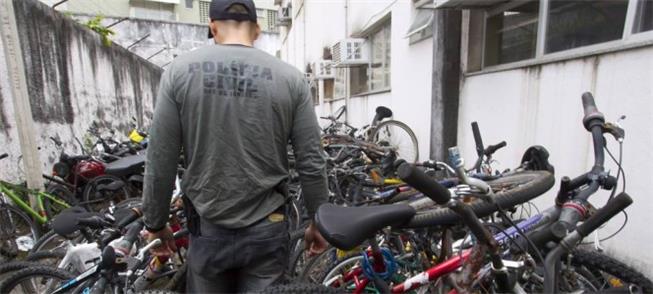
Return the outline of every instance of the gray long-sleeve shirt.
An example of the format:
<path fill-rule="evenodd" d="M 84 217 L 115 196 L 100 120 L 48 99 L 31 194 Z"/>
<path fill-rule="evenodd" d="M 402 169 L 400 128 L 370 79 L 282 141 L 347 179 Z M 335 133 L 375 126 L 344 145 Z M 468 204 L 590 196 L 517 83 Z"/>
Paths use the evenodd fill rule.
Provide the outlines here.
<path fill-rule="evenodd" d="M 325 161 L 321 150 L 319 128 L 308 86 L 303 75 L 299 71 L 264 52 L 254 48 L 236 45 L 211 45 L 178 57 L 162 75 L 148 145 L 143 200 L 145 223 L 149 228 L 161 228 L 167 222 L 179 155 L 183 146 L 186 169 L 182 182 L 182 191 L 188 196 L 203 219 L 226 228 L 239 228 L 247 226 L 268 215 L 284 203 L 284 196 L 274 188 L 288 177 L 287 142 L 291 140 L 308 212 L 312 215 L 320 204 L 327 200 Z"/>

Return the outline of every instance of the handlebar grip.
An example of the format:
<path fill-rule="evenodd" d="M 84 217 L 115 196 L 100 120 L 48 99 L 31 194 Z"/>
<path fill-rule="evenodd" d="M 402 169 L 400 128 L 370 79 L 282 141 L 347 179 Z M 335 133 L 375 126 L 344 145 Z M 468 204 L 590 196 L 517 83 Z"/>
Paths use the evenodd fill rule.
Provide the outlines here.
<path fill-rule="evenodd" d="M 128 211 L 130 212 L 116 224 L 116 228 L 120 230 L 124 229 L 125 227 L 143 215 L 140 209 L 136 208 L 132 208 Z"/>
<path fill-rule="evenodd" d="M 397 170 L 397 174 L 399 178 L 424 194 L 438 204 L 442 205 L 448 203 L 451 197 L 449 190 L 433 179 L 429 177 L 423 172 L 414 166 L 404 162 L 399 164 Z"/>
<path fill-rule="evenodd" d="M 124 240 L 129 242 L 130 245 L 134 243 L 138 238 L 139 234 L 142 230 L 145 224 L 141 221 L 133 223 L 129 225 L 127 230 L 123 238 Z"/>
<path fill-rule="evenodd" d="M 471 124 L 476 148 L 477 154 L 480 158 L 483 155 L 484 149 L 479 127 L 477 122 L 472 122 Z"/>
<path fill-rule="evenodd" d="M 632 204 L 633 200 L 627 193 L 622 193 L 617 196 L 608 202 L 605 206 L 600 209 L 586 221 L 579 225 L 576 230 L 581 236 L 585 237 L 630 205 Z"/>
<path fill-rule="evenodd" d="M 508 145 L 507 144 L 505 141 L 503 141 L 495 145 L 491 145 L 486 148 L 484 152 L 485 155 L 487 156 L 491 155 L 497 151 L 498 150 Z"/>
<path fill-rule="evenodd" d="M 590 131 L 594 121 L 604 123 L 605 121 L 604 115 L 597 109 L 593 95 L 589 92 L 587 92 L 582 95 L 582 100 L 584 112 L 585 115 L 583 119 L 583 123 L 586 129 Z"/>
<path fill-rule="evenodd" d="M 8 157 L 9 155 L 7 153 L 3 153 L 5 154 L 0 155 L 0 159 L 3 159 Z"/>

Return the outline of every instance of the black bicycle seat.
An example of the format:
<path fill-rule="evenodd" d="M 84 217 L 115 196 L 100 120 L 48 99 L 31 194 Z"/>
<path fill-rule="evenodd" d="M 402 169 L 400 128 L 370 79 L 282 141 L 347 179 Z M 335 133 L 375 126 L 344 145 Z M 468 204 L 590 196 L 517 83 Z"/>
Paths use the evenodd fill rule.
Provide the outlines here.
<path fill-rule="evenodd" d="M 77 220 L 81 218 L 86 218 L 96 216 L 102 216 L 101 213 L 87 211 L 85 208 L 76 206 L 76 207 L 67 208 L 57 215 L 52 221 L 52 230 L 56 233 L 61 236 L 67 236 L 79 230 L 80 228 L 78 224 Z"/>
<path fill-rule="evenodd" d="M 349 250 L 355 247 L 374 235 L 378 231 L 385 227 L 400 225 L 410 220 L 416 213 L 415 209 L 408 205 L 387 205 L 360 207 L 343 207 L 328 203 L 320 206 L 315 216 L 318 228 L 323 236 L 329 243 L 337 248 L 345 250 Z"/>

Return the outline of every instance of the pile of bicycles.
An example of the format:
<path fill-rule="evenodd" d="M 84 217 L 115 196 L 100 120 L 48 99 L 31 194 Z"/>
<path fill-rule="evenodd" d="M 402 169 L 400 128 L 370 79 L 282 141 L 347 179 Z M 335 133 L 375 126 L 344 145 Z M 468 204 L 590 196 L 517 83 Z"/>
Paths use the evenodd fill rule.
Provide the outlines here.
<path fill-rule="evenodd" d="M 111 131 L 109 136 L 102 136 L 99 125 L 94 122 L 87 132 L 93 140 L 86 147 L 78 140 L 82 155 L 72 155 L 65 152 L 64 145 L 58 137 L 50 137 L 60 154 L 52 169 L 52 174 L 42 174 L 46 182 L 44 191 L 29 190 L 24 183 L 18 184 L 0 180 L 0 262 L 15 259 L 23 259 L 32 249 L 61 239 L 50 229 L 52 218 L 62 211 L 73 206 L 81 206 L 90 211 L 103 211 L 112 205 L 128 199 L 141 198 L 144 164 L 145 163 L 144 152 L 147 145 L 147 133 L 138 130 L 134 124 L 128 140 L 120 142 L 115 139 L 115 132 Z M 34 207 L 30 205 L 30 197 L 36 202 Z M 8 158 L 9 154 L 1 154 L 0 159 Z M 18 166 L 22 156 L 18 156 Z"/>
<path fill-rule="evenodd" d="M 373 201 L 333 202 L 320 207 L 315 217 L 319 230 L 333 247 L 318 256 L 301 258 L 301 246 L 292 247 L 298 252 L 290 263 L 288 284 L 267 289 L 266 293 L 462 293 L 470 292 L 497 293 L 558 293 L 562 292 L 653 293 L 653 283 L 641 273 L 599 250 L 601 240 L 587 241 L 592 233 L 634 202 L 618 182 L 624 179 L 620 160 L 615 159 L 607 148 L 605 134 L 612 136 L 621 146 L 626 132 L 617 124 L 607 122 L 598 110 L 590 93 L 582 95 L 585 114 L 583 125 L 592 134 L 595 163 L 591 170 L 575 178 L 562 177 L 553 206 L 540 211 L 529 202 L 554 187 L 553 167 L 548 161 L 548 152 L 541 146 L 530 147 L 525 153 L 520 166 L 514 169 L 500 172 L 492 169 L 492 154 L 504 146 L 504 142 L 484 148 L 477 125 L 473 124 L 478 158 L 470 168 L 466 168 L 464 160 L 457 147 L 449 148 L 450 163 L 428 162 L 417 164 L 399 159 L 388 169 L 401 180 L 390 187 L 386 195 L 382 189 L 371 193 L 369 198 L 395 199 L 399 201 Z M 601 207 L 593 205 L 588 200 L 600 190 L 610 191 L 609 200 Z M 606 150 L 619 167 L 615 176 L 604 168 Z"/>
<path fill-rule="evenodd" d="M 401 157 L 401 149 L 390 143 L 370 139 L 368 131 L 360 131 L 338 120 L 344 109 L 328 119 L 333 123 L 325 128 L 323 144 L 327 158 L 330 196 L 329 202 L 319 208 L 314 218 L 318 229 L 332 246 L 318 256 L 309 256 L 304 252 L 303 233 L 309 219 L 302 209 L 303 198 L 301 188 L 291 169 L 289 189 L 290 258 L 284 284 L 265 289 L 265 293 L 569 293 L 653 293 L 653 282 L 631 267 L 600 251 L 600 240 L 587 237 L 616 215 L 622 213 L 633 201 L 626 192 L 621 159 L 614 158 L 607 148 L 605 133 L 622 143 L 626 133 L 617 123 L 608 123 L 597 109 L 591 94 L 585 93 L 582 98 L 585 114 L 583 125 L 592 134 L 595 161 L 591 170 L 574 178 L 562 177 L 553 204 L 547 209 L 540 210 L 530 202 L 555 186 L 554 170 L 545 147 L 534 146 L 526 150 L 519 166 L 511 170 L 496 170 L 493 155 L 507 143 L 484 146 L 478 125 L 472 124 L 478 158 L 468 165 L 457 147 L 449 148 L 449 162 L 417 162 L 417 158 Z M 79 206 L 63 209 L 51 222 L 52 240 L 35 245 L 24 260 L 0 264 L 0 293 L 95 293 L 184 292 L 186 274 L 185 253 L 188 247 L 186 221 L 179 181 L 184 171 L 180 168 L 172 201 L 169 225 L 175 233 L 177 252 L 166 258 L 149 255 L 148 249 L 158 244 L 159 240 L 148 240 L 143 231 L 139 199 L 111 202 L 101 213 Z M 610 192 L 609 200 L 604 205 L 592 205 L 589 200 L 601 189 Z M 613 176 L 605 167 L 606 150 L 619 168 Z M 382 125 L 389 112 L 380 108 L 370 128 Z"/>

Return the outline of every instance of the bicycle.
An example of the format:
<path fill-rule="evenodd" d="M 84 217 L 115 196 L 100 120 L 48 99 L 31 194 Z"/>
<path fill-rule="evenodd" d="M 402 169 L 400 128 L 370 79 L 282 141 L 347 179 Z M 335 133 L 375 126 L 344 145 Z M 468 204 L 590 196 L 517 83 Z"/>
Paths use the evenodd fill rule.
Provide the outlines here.
<path fill-rule="evenodd" d="M 359 129 L 352 126 L 345 122 L 340 122 L 339 119 L 346 111 L 346 107 L 342 106 L 332 115 L 325 117 L 319 117 L 332 122 L 322 130 L 326 139 L 343 136 L 347 136 L 356 139 L 375 144 L 382 147 L 386 147 L 390 148 L 396 152 L 398 157 L 409 162 L 416 162 L 419 157 L 418 141 L 413 131 L 405 123 L 395 120 L 382 120 L 392 117 L 393 113 L 389 108 L 382 106 L 377 107 L 375 111 L 376 113 L 371 123 Z"/>
<path fill-rule="evenodd" d="M 48 193 L 30 189 L 21 185 L 14 184 L 0 180 L 0 215 L 1 230 L 0 237 L 0 255 L 7 257 L 16 257 L 19 252 L 28 252 L 31 248 L 36 240 L 40 237 L 41 229 L 46 226 L 55 214 L 71 206 L 66 201 Z M 36 200 L 36 209 L 31 207 L 28 200 L 29 196 L 33 196 Z M 8 157 L 7 153 L 0 155 L 0 160 Z"/>

